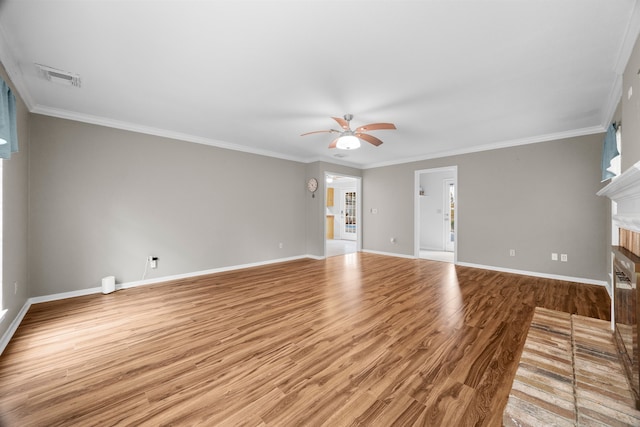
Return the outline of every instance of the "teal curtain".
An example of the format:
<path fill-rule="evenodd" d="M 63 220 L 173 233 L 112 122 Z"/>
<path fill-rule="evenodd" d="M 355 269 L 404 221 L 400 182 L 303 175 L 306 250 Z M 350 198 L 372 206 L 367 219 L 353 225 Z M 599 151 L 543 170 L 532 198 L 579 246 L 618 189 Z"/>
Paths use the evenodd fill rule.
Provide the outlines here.
<path fill-rule="evenodd" d="M 10 159 L 11 153 L 18 152 L 17 124 L 16 117 L 16 100 L 11 90 L 5 81 L 0 79 L 1 84 L 0 99 L 0 158 L 5 159 Z"/>
<path fill-rule="evenodd" d="M 607 169 L 611 166 L 611 160 L 620 154 L 617 149 L 616 132 L 615 126 L 612 123 L 607 130 L 604 140 L 603 144 L 602 157 L 601 170 L 602 168 L 602 183 L 608 179 L 612 178 L 616 175 Z"/>

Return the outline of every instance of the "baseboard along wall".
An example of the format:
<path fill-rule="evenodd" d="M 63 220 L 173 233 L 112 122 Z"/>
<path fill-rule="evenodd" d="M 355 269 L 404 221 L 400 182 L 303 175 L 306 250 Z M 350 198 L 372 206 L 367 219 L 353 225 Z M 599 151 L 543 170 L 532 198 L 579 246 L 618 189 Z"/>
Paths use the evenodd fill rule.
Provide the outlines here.
<path fill-rule="evenodd" d="M 326 258 L 308 254 L 304 255 L 246 264 L 218 268 L 162 277 L 116 284 L 116 290 L 126 289 L 170 281 L 248 268 L 301 259 L 308 259 L 321 260 Z M 40 303 L 99 293 L 103 292 L 101 287 L 93 287 L 85 289 L 29 298 L 12 322 L 10 326 L 0 340 L 0 355 L 1 355 L 18 328 L 32 304 Z M 611 286 L 605 281 L 533 272 L 463 262 L 459 262 L 455 265 L 489 270 L 564 281 L 605 286 L 611 298 Z M 415 256 L 369 250 L 364 250 L 361 252 L 411 259 L 417 259 Z"/>

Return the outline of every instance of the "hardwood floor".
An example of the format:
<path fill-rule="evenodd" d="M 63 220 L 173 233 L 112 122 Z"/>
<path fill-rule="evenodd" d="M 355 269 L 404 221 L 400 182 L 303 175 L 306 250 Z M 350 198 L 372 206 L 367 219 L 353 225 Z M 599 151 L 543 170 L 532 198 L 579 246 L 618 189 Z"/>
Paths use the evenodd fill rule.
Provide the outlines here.
<path fill-rule="evenodd" d="M 0 409 L 5 426 L 118 425 L 225 425 L 274 426 L 319 425 L 338 426 L 361 425 L 499 425 L 535 305 L 602 319 L 610 319 L 610 303 L 605 288 L 455 266 L 445 263 L 359 253 L 321 260 L 302 260 L 101 294 L 33 305 L 0 359 Z"/>

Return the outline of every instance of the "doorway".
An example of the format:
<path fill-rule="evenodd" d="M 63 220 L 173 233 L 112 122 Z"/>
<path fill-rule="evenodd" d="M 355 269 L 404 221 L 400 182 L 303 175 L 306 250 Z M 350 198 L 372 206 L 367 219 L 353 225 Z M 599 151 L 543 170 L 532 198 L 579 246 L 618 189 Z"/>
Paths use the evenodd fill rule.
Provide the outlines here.
<path fill-rule="evenodd" d="M 445 178 L 443 181 L 444 186 L 443 191 L 443 205 L 444 221 L 445 223 L 443 229 L 444 233 L 443 237 L 444 243 L 444 250 L 448 252 L 454 252 L 455 246 L 455 181 L 451 178 Z"/>
<path fill-rule="evenodd" d="M 361 250 L 361 178 L 325 172 L 325 256 L 328 257 L 355 253 Z"/>
<path fill-rule="evenodd" d="M 457 166 L 422 170 L 415 172 L 415 211 L 414 215 L 415 233 L 414 237 L 415 247 L 415 257 L 453 263 L 457 261 Z"/>

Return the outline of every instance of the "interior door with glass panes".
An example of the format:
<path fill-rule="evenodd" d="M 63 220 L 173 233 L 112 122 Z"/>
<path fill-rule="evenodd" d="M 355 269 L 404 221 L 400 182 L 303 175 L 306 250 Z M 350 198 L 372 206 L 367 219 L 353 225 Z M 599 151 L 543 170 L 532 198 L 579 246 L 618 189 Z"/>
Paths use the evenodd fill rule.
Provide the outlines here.
<path fill-rule="evenodd" d="M 357 219 L 357 194 L 355 188 L 343 189 L 341 195 L 341 238 L 347 240 L 356 240 L 358 228 Z"/>
<path fill-rule="evenodd" d="M 455 247 L 455 184 L 453 179 L 444 179 L 444 193 L 443 208 L 445 225 L 444 230 L 444 245 L 445 251 L 453 252 Z"/>

